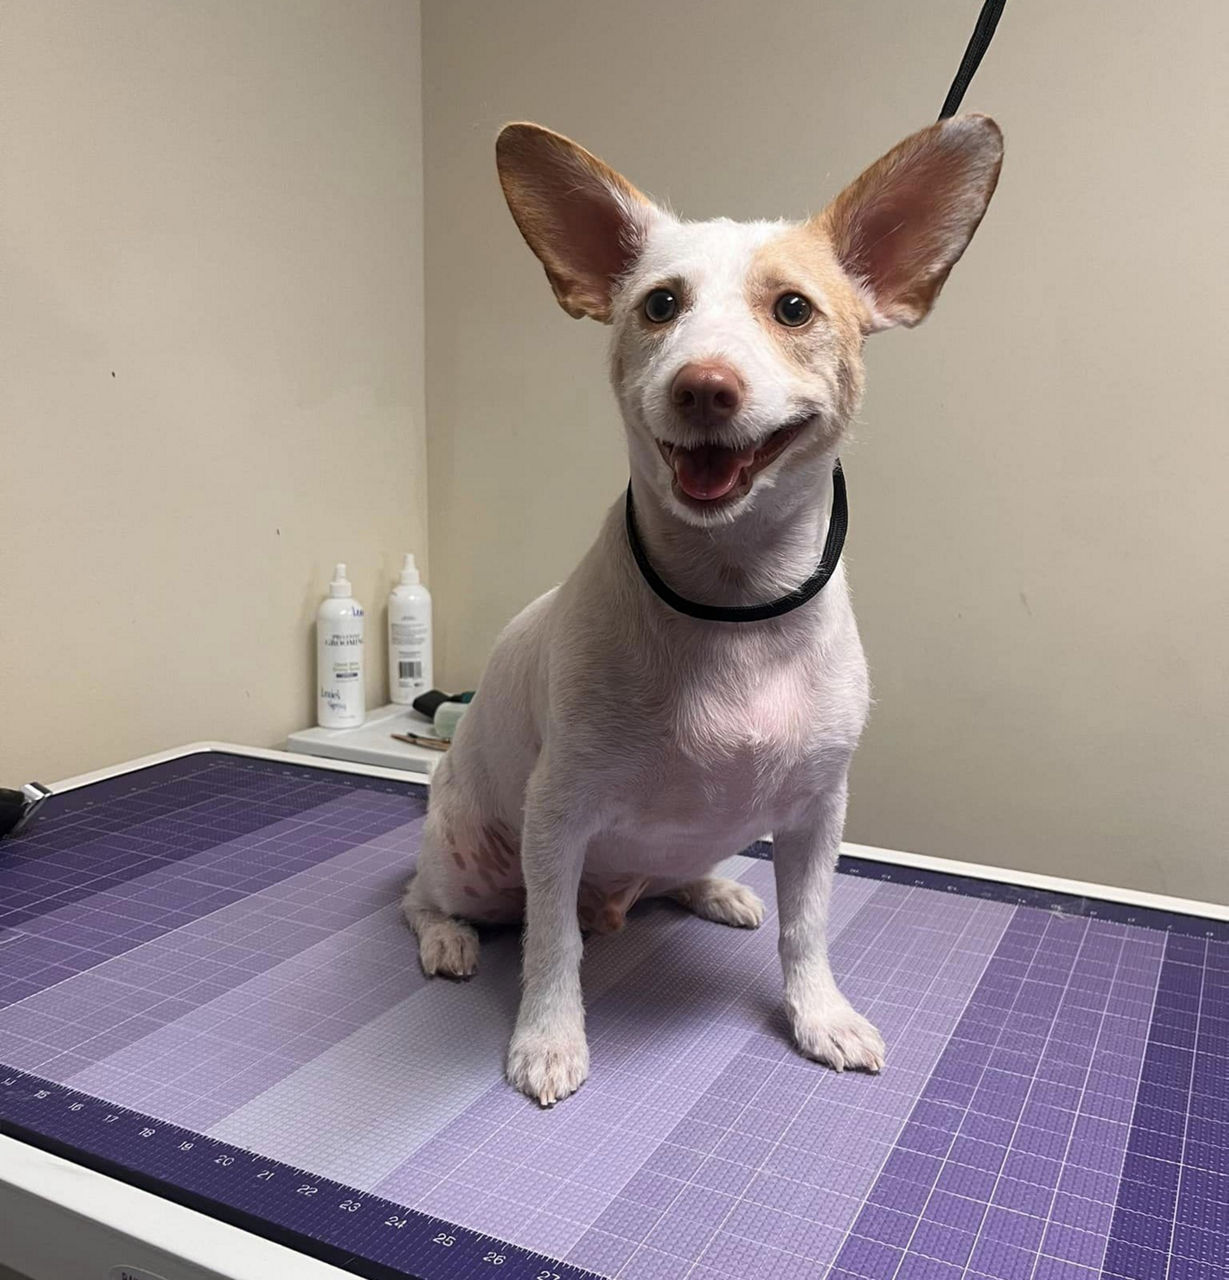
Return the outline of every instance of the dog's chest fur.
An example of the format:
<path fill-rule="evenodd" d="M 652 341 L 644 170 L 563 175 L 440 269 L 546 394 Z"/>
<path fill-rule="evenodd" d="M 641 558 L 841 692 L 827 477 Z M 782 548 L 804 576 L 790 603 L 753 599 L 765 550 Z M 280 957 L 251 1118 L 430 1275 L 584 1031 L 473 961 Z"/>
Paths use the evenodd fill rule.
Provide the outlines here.
<path fill-rule="evenodd" d="M 712 631 L 713 624 L 696 624 L 706 630 L 690 643 L 675 635 L 672 645 L 674 661 L 660 668 L 670 676 L 656 685 L 641 704 L 641 729 L 646 742 L 645 760 L 618 825 L 624 829 L 675 835 L 679 840 L 706 842 L 754 838 L 790 816 L 845 768 L 865 722 L 867 703 L 865 664 L 851 614 L 834 627 L 801 630 L 805 643 L 749 628 L 742 632 Z"/>

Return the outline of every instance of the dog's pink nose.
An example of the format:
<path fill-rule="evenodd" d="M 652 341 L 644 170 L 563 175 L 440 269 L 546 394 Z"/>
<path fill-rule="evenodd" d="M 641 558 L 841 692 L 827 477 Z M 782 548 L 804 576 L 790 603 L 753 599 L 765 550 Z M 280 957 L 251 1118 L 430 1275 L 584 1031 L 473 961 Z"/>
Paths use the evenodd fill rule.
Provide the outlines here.
<path fill-rule="evenodd" d="M 713 426 L 726 422 L 737 412 L 743 401 L 743 384 L 737 372 L 727 364 L 715 361 L 686 363 L 677 373 L 671 388 L 671 402 L 680 415 L 691 424 L 698 426 Z"/>

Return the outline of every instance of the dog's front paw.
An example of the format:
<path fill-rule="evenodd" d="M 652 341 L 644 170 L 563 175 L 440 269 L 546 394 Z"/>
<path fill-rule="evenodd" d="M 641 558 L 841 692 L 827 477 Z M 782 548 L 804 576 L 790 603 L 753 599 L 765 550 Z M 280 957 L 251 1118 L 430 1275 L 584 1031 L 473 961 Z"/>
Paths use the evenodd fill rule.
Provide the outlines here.
<path fill-rule="evenodd" d="M 589 1066 L 589 1051 L 583 1030 L 568 1032 L 548 1032 L 518 1028 L 513 1036 L 508 1053 L 506 1072 L 508 1082 L 544 1107 L 551 1107 L 576 1091 L 587 1077 Z"/>
<path fill-rule="evenodd" d="M 841 998 L 814 1009 L 791 1012 L 790 1021 L 794 1040 L 802 1055 L 841 1071 L 846 1069 L 879 1072 L 885 1060 L 885 1043 L 876 1027 Z"/>

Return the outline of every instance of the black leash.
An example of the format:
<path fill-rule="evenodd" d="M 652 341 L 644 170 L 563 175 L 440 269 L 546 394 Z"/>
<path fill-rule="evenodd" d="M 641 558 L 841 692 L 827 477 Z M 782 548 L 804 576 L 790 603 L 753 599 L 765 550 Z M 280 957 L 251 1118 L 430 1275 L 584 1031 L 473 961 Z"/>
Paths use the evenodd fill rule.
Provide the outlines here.
<path fill-rule="evenodd" d="M 942 120 L 951 117 L 956 113 L 992 39 L 999 20 L 1005 7 L 1006 0 L 985 0 L 956 75 L 949 90 L 938 118 Z"/>
<path fill-rule="evenodd" d="M 838 459 L 833 468 L 833 499 L 826 540 L 818 567 L 808 579 L 792 592 L 766 604 L 741 606 L 708 605 L 688 600 L 671 589 L 652 568 L 636 528 L 631 484 L 627 487 L 625 509 L 627 537 L 632 554 L 644 580 L 665 603 L 678 612 L 706 621 L 745 622 L 762 621 L 784 615 L 813 599 L 829 581 L 839 561 L 848 525 L 847 499 L 842 467 Z"/>
<path fill-rule="evenodd" d="M 745 606 L 724 606 L 708 605 L 686 599 L 669 587 L 651 566 L 635 525 L 633 496 L 630 481 L 626 492 L 625 519 L 628 542 L 636 564 L 644 580 L 661 600 L 676 611 L 701 620 L 727 622 L 758 622 L 782 616 L 813 599 L 829 581 L 837 565 L 844 544 L 848 521 L 847 497 L 842 467 L 838 458 L 833 468 L 833 502 L 827 537 L 818 567 L 812 575 L 794 591 L 765 604 Z M 1007 0 L 984 0 L 974 30 L 939 115 L 940 120 L 953 116 L 958 109 L 992 39 Z"/>

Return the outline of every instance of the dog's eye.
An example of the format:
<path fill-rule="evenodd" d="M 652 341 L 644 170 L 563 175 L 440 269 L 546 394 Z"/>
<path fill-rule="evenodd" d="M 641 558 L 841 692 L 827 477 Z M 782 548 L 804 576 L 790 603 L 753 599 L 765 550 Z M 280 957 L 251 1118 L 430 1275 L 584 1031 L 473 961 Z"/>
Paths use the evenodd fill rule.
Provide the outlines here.
<path fill-rule="evenodd" d="M 671 320 L 676 316 L 678 309 L 677 299 L 671 290 L 663 288 L 658 288 L 650 292 L 645 299 L 643 308 L 646 318 L 655 324 L 663 324 Z"/>
<path fill-rule="evenodd" d="M 779 323 L 788 327 L 800 327 L 810 319 L 813 313 L 812 304 L 803 296 L 797 293 L 785 293 L 776 301 L 773 314 Z"/>

